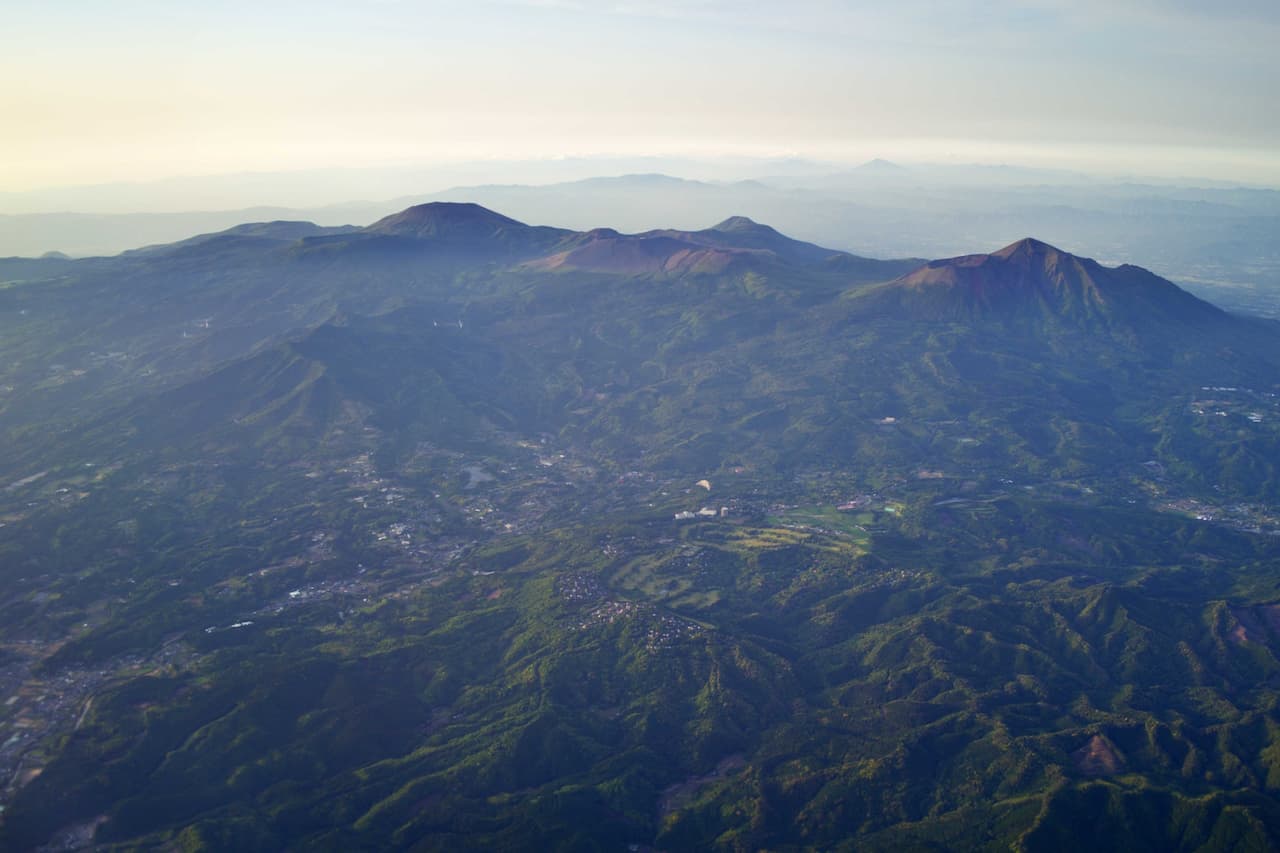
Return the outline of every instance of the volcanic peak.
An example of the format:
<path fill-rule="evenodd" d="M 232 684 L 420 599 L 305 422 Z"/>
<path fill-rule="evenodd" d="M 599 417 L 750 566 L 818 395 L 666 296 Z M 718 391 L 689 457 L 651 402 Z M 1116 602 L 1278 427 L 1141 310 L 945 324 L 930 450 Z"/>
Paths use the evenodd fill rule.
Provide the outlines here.
<path fill-rule="evenodd" d="M 713 226 L 708 230 L 725 233 L 746 232 L 757 232 L 778 233 L 772 227 L 758 223 L 746 216 L 734 215 Z"/>
<path fill-rule="evenodd" d="M 980 316 L 1071 323 L 1088 326 L 1155 328 L 1159 326 L 1214 323 L 1223 316 L 1221 311 L 1146 270 L 1130 266 L 1108 268 L 1089 258 L 1078 257 L 1039 240 L 1026 237 L 996 252 L 935 260 L 877 290 L 868 304 L 895 308 L 916 316 L 943 319 L 971 318 Z"/>
<path fill-rule="evenodd" d="M 1017 241 L 992 254 L 1007 259 L 1015 257 L 1047 257 L 1053 255 L 1063 255 L 1068 254 L 1049 244 L 1031 237 L 1027 237 Z"/>
<path fill-rule="evenodd" d="M 410 207 L 398 213 L 387 216 L 367 227 L 366 231 L 383 234 L 417 237 L 482 237 L 512 229 L 524 229 L 529 227 L 518 221 L 473 203 L 447 202 L 431 202 Z"/>

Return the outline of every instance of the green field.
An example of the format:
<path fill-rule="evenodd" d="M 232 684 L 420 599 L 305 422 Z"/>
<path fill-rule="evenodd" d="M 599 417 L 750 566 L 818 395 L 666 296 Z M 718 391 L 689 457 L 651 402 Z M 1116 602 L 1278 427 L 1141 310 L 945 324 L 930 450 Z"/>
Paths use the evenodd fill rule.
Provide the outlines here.
<path fill-rule="evenodd" d="M 772 524 L 800 527 L 837 534 L 864 546 L 870 542 L 871 536 L 867 528 L 877 524 L 877 517 L 884 515 L 871 512 L 847 512 L 838 510 L 831 506 L 808 506 L 790 510 L 768 519 Z"/>

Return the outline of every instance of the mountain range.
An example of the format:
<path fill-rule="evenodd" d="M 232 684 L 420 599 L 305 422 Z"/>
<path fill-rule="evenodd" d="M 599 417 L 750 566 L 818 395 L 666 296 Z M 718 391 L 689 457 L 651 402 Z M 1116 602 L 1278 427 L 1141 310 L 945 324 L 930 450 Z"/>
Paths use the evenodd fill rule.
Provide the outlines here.
<path fill-rule="evenodd" d="M 1280 334 L 1275 321 L 1227 312 L 1134 265 L 1108 266 L 1028 238 L 994 252 L 933 260 L 877 260 L 819 247 L 738 215 L 701 230 L 534 227 L 470 202 L 412 205 L 362 228 L 267 221 L 105 258 L 0 260 L 0 693 L 0 846 L 186 849 L 1024 849 L 1266 849 L 1280 843 L 1280 711 Z"/>
<path fill-rule="evenodd" d="M 603 225 L 628 233 L 674 226 L 691 230 L 741 212 L 819 244 L 878 257 L 909 256 L 940 257 L 1004 244 L 1019 233 L 1029 233 L 1111 263 L 1137 262 L 1230 309 L 1278 316 L 1275 260 L 1271 248 L 1280 209 L 1274 189 L 1235 187 L 1206 182 L 1163 183 L 1101 178 L 1007 167 L 902 165 L 874 161 L 852 170 L 814 164 L 791 170 L 785 163 L 757 164 L 756 170 L 714 174 L 691 163 L 662 175 L 639 170 L 639 166 L 675 168 L 679 164 L 635 163 L 630 172 L 572 180 L 571 175 L 590 174 L 583 163 L 549 167 L 517 184 L 503 165 L 450 175 L 474 179 L 464 187 L 443 183 L 442 175 L 414 174 L 392 182 L 353 172 L 343 178 L 347 190 L 327 205 L 201 211 L 193 199 L 176 208 L 168 195 L 132 204 L 137 213 L 44 212 L 0 215 L 0 255 L 40 255 L 52 249 L 76 256 L 109 254 L 262 219 L 310 220 L 330 227 L 370 221 L 424 201 L 479 202 L 523 221 L 550 222 L 586 231 Z M 298 174 L 274 196 L 284 202 L 304 187 L 311 197 L 323 183 L 317 176 Z M 78 207 L 71 196 L 48 211 L 99 210 L 90 193 Z M 192 184 L 183 199 L 205 198 L 205 182 Z M 272 197 L 260 186 L 255 198 Z"/>

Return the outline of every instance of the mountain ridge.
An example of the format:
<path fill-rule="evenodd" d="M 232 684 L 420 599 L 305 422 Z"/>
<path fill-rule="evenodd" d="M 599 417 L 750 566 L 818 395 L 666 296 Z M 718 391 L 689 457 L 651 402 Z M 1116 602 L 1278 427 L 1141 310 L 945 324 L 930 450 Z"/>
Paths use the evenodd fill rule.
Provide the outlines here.
<path fill-rule="evenodd" d="M 1109 268 L 1092 259 L 1071 254 L 1041 240 L 1026 237 L 996 251 L 935 260 L 867 293 L 867 304 L 881 310 L 898 311 L 924 319 L 988 319 L 1025 322 L 1069 322 L 1094 329 L 1145 328 L 1162 325 L 1182 327 L 1221 324 L 1227 313 L 1140 266 L 1126 265 Z"/>

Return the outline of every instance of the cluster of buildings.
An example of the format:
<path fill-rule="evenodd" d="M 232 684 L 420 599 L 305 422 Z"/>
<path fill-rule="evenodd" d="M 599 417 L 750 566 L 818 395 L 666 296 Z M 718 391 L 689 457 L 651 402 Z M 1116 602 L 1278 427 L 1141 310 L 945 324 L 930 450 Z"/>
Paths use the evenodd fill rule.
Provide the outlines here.
<path fill-rule="evenodd" d="M 709 519 L 712 518 L 723 518 L 727 517 L 729 511 L 727 506 L 721 506 L 718 510 L 711 507 L 703 507 L 696 512 L 688 511 L 677 512 L 674 516 L 675 520 L 680 521 L 695 520 L 699 518 Z"/>

